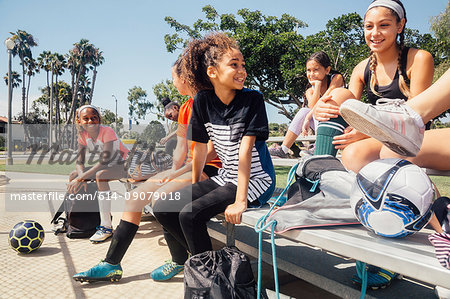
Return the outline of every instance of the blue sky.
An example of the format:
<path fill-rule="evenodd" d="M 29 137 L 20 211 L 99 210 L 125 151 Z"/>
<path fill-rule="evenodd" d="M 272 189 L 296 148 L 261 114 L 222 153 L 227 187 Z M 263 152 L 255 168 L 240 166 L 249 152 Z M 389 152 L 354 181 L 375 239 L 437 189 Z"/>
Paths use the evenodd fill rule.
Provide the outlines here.
<path fill-rule="evenodd" d="M 10 36 L 8 32 L 20 29 L 32 34 L 40 45 L 32 49 L 35 58 L 45 50 L 65 54 L 82 38 L 86 38 L 104 52 L 105 62 L 99 69 L 92 104 L 114 111 L 115 103 L 112 94 L 118 98 L 118 114 L 128 120 L 127 91 L 134 86 L 140 86 L 147 91 L 149 100 L 155 100 L 152 87 L 163 80 L 170 78 L 170 68 L 179 53 L 167 53 L 163 38 L 166 33 L 174 33 L 164 21 L 164 16 L 171 16 L 181 23 L 192 25 L 198 18 L 203 18 L 202 7 L 210 3 L 219 13 L 235 13 L 240 9 L 260 10 L 263 14 L 277 16 L 287 13 L 307 23 L 309 27 L 301 29 L 300 33 L 305 36 L 312 34 L 324 29 L 327 21 L 335 17 L 351 12 L 356 12 L 363 15 L 371 0 L 318 0 L 312 1 L 298 0 L 196 1 L 171 0 L 167 1 L 137 0 L 120 1 L 114 0 L 86 0 L 68 1 L 46 0 L 0 0 L 0 10 L 3 14 L 0 18 L 0 38 L 2 42 L 0 49 L 0 71 L 1 79 L 7 72 L 8 57 L 3 41 Z M 409 0 L 404 2 L 408 19 L 407 28 L 418 29 L 421 34 L 429 32 L 429 20 L 444 10 L 448 0 Z M 39 88 L 46 85 L 45 73 L 41 72 L 31 80 L 30 102 L 40 96 Z M 7 87 L 3 80 L 0 84 L 0 116 L 7 116 Z M 268 107 L 269 122 L 287 123 L 288 119 L 276 113 L 275 109 Z M 16 115 L 21 109 L 20 89 L 15 89 L 13 99 L 13 114 Z M 13 61 L 13 70 L 20 71 L 19 60 L 17 56 Z M 60 78 L 70 83 L 70 76 L 66 73 Z M 148 117 L 142 123 L 148 122 L 153 117 Z"/>

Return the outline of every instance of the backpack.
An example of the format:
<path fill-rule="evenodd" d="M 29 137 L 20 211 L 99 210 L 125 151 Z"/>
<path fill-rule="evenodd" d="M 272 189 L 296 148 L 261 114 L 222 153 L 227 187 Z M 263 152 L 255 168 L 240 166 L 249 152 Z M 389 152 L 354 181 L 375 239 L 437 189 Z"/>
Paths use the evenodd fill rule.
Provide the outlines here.
<path fill-rule="evenodd" d="M 95 181 L 85 183 L 86 188 L 82 188 L 75 194 L 70 194 L 66 193 L 65 197 L 60 207 L 50 222 L 59 228 L 54 230 L 55 235 L 65 232 L 68 238 L 90 238 L 96 231 L 96 227 L 100 225 L 100 216 L 97 195 L 97 185 Z M 65 217 L 59 217 L 64 211 L 65 213 Z"/>
<path fill-rule="evenodd" d="M 256 298 L 256 284 L 250 263 L 249 258 L 235 247 L 225 247 L 217 251 L 209 251 L 195 255 L 188 259 L 185 264 L 184 271 L 185 299 L 210 299 L 245 299 Z"/>
<path fill-rule="evenodd" d="M 336 157 L 329 155 L 319 155 L 315 156 L 309 156 L 301 159 L 298 165 L 295 176 L 296 180 L 289 188 L 287 192 L 288 194 L 287 206 L 292 203 L 288 201 L 295 195 L 297 198 L 297 202 L 305 200 L 320 192 L 320 179 L 322 174 L 329 171 L 340 171 L 347 172 L 345 168 L 340 161 Z"/>

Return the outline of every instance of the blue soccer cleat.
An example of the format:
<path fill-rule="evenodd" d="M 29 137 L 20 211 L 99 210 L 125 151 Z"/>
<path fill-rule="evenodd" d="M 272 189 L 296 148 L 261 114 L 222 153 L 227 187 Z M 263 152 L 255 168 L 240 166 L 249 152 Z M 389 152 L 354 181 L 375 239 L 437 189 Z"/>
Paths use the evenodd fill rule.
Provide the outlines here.
<path fill-rule="evenodd" d="M 394 279 L 398 277 L 398 274 L 394 272 L 374 266 L 367 266 L 367 288 L 374 290 L 381 289 L 385 288 L 391 284 Z M 351 278 L 353 283 L 361 288 L 362 283 L 362 279 L 356 274 Z"/>
<path fill-rule="evenodd" d="M 102 260 L 99 264 L 86 271 L 75 274 L 72 278 L 76 281 L 85 282 L 108 281 L 114 282 L 120 280 L 122 276 L 123 272 L 120 264 L 114 265 L 107 263 Z"/>
<path fill-rule="evenodd" d="M 171 279 L 173 277 L 184 270 L 184 265 L 180 265 L 170 260 L 166 260 L 164 265 L 161 266 L 152 271 L 150 275 L 153 280 L 158 281 L 163 281 Z"/>

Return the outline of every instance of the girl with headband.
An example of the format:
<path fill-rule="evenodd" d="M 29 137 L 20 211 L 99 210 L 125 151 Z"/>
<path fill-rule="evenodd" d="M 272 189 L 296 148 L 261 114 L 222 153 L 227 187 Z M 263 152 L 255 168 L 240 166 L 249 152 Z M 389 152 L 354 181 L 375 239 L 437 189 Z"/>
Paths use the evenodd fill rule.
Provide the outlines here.
<path fill-rule="evenodd" d="M 398 0 L 375 0 L 369 6 L 364 17 L 364 32 L 365 40 L 370 49 L 370 57 L 360 62 L 354 69 L 350 81 L 348 90 L 340 88 L 333 90 L 330 96 L 321 99 L 315 108 L 315 117 L 322 123 L 341 122 L 345 128 L 343 133 L 337 132 L 329 139 L 335 149 L 342 149 L 342 161 L 347 169 L 357 172 L 365 165 L 379 158 L 382 147 L 382 143 L 365 135 L 352 127 L 347 125 L 339 114 L 339 106 L 348 99 L 360 99 L 365 88 L 369 102 L 373 104 L 391 101 L 395 99 L 407 100 L 418 95 L 431 85 L 434 71 L 433 59 L 430 53 L 424 50 L 409 48 L 404 45 L 404 38 L 405 24 L 407 20 L 403 4 Z M 418 156 L 410 161 L 422 167 L 441 169 L 443 161 L 438 161 L 429 154 Z M 428 143 L 432 147 L 441 149 L 439 138 L 433 138 L 433 130 L 426 133 L 430 136 Z"/>
<path fill-rule="evenodd" d="M 100 125 L 101 121 L 101 115 L 97 107 L 90 105 L 85 105 L 77 109 L 75 122 L 77 126 L 78 136 L 78 153 L 76 165 L 76 170 L 69 175 L 68 193 L 77 193 L 82 187 L 83 182 L 90 179 L 95 179 L 98 187 L 98 198 L 101 222 L 95 234 L 89 240 L 94 243 L 103 242 L 112 236 L 111 205 L 111 200 L 110 189 L 108 181 L 122 178 L 128 176 L 124 166 L 124 162 L 129 151 L 120 140 L 112 128 Z M 99 154 L 99 161 L 91 167 L 85 167 L 85 158 L 87 149 L 93 154 Z"/>
<path fill-rule="evenodd" d="M 361 62 L 354 68 L 350 81 L 348 90 L 340 88 L 332 91 L 330 96 L 322 98 L 316 106 L 315 116 L 329 133 L 330 142 L 335 149 L 342 149 L 342 161 L 347 169 L 357 172 L 365 165 L 380 158 L 382 143 L 372 138 L 347 125 L 339 113 L 339 106 L 348 99 L 360 99 L 365 88 L 370 104 L 393 101 L 399 99 L 406 101 L 422 92 L 431 85 L 434 71 L 433 59 L 430 53 L 426 51 L 407 47 L 404 44 L 404 32 L 407 19 L 403 4 L 398 0 L 375 0 L 369 6 L 364 15 L 364 35 L 366 43 L 370 49 L 370 56 Z M 385 287 L 390 284 L 397 274 L 391 271 L 377 267 L 368 266 L 368 287 L 374 289 Z M 435 168 L 433 158 L 418 156 L 414 162 L 420 166 Z M 331 127 L 338 124 L 345 128 L 344 132 L 332 131 Z M 354 283 L 361 284 L 361 278 L 357 274 L 353 278 Z M 438 142 L 443 143 L 436 138 L 434 146 L 441 150 L 444 146 L 437 146 Z"/>

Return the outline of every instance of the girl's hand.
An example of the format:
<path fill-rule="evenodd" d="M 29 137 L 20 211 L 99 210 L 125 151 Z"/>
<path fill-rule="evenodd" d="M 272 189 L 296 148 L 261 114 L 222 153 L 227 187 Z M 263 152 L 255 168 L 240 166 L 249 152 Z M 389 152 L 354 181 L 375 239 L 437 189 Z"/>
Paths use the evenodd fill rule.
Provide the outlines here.
<path fill-rule="evenodd" d="M 171 181 L 177 177 L 177 175 L 175 175 L 175 171 L 172 171 L 172 172 L 161 179 L 159 183 L 161 184 L 159 185 L 162 185 L 170 181 Z"/>
<path fill-rule="evenodd" d="M 240 202 L 240 201 L 232 204 L 227 207 L 224 213 L 225 215 L 225 219 L 228 223 L 235 224 L 240 224 L 241 222 L 242 214 L 247 208 L 247 203 L 245 202 Z"/>
<path fill-rule="evenodd" d="M 312 84 L 310 85 L 314 87 L 314 89 L 319 88 L 321 87 L 322 81 L 320 80 L 313 80 L 308 83 Z"/>
<path fill-rule="evenodd" d="M 83 180 L 73 179 L 67 186 L 67 192 L 72 194 L 76 194 L 77 193 L 84 187 L 84 191 L 86 191 L 87 186 L 85 182 Z"/>
<path fill-rule="evenodd" d="M 331 96 L 326 96 L 324 97 L 323 97 L 319 100 L 314 108 L 314 115 L 317 121 L 327 121 L 331 118 L 337 118 L 339 115 L 339 106 L 333 102 Z"/>
<path fill-rule="evenodd" d="M 334 147 L 337 149 L 343 149 L 349 145 L 350 144 L 359 140 L 366 139 L 367 135 L 364 134 L 357 130 L 352 127 L 348 127 L 344 130 L 344 134 L 340 135 L 334 137 L 334 141 L 331 143 L 336 146 Z"/>
<path fill-rule="evenodd" d="M 302 128 L 301 136 L 307 136 L 309 132 L 310 124 L 311 120 L 307 118 L 306 118 L 303 123 Z"/>
<path fill-rule="evenodd" d="M 161 144 L 159 145 L 164 145 L 167 141 L 166 137 L 162 137 L 164 138 L 161 138 L 159 143 Z"/>

